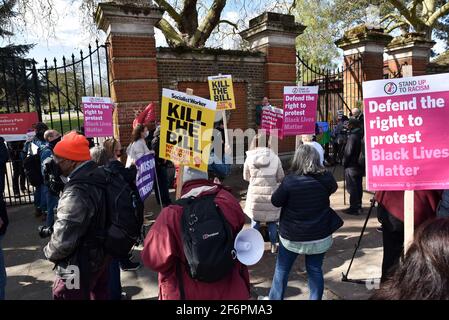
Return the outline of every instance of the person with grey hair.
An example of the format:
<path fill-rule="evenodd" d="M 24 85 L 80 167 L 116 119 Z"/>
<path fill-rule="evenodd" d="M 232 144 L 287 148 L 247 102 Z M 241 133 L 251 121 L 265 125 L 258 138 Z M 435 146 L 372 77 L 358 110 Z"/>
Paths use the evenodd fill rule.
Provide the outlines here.
<path fill-rule="evenodd" d="M 360 124 L 360 128 L 362 133 L 362 137 L 364 137 L 364 116 L 362 112 L 359 108 L 354 108 L 351 110 L 352 116 L 352 118 L 358 120 Z"/>
<path fill-rule="evenodd" d="M 320 164 L 324 165 L 324 155 L 325 153 L 323 147 L 318 142 L 314 141 L 314 135 L 307 135 L 305 134 L 301 136 L 303 144 L 307 144 L 312 146 L 318 153 L 320 158 Z"/>
<path fill-rule="evenodd" d="M 325 254 L 332 244 L 332 234 L 343 225 L 343 221 L 330 206 L 330 197 L 337 189 L 337 183 L 331 173 L 325 170 L 320 161 L 319 154 L 312 146 L 305 144 L 297 148 L 291 167 L 291 174 L 285 177 L 281 184 L 271 197 L 272 204 L 277 207 L 282 207 L 282 212 L 279 224 L 280 242 L 278 255 L 272 285 L 268 300 L 283 300 L 289 274 L 294 262 L 299 254 L 304 254 L 308 277 L 309 295 L 310 300 L 321 300 L 324 289 L 324 281 L 322 267 Z"/>

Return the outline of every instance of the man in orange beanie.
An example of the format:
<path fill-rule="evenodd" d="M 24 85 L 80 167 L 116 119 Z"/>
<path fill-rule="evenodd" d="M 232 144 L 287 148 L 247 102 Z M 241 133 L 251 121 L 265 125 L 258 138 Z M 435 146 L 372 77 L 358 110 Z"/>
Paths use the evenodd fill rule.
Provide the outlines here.
<path fill-rule="evenodd" d="M 100 217 L 104 209 L 104 191 L 100 188 L 74 178 L 86 176 L 90 172 L 96 169 L 97 165 L 91 160 L 88 140 L 83 136 L 75 132 L 69 132 L 61 141 L 57 143 L 54 149 L 54 161 L 59 167 L 61 174 L 69 180 L 73 179 L 72 183 L 66 185 L 60 199 L 57 210 L 57 216 L 50 241 L 44 249 L 44 253 L 47 259 L 55 263 L 57 276 L 53 288 L 53 297 L 57 300 L 80 300 L 84 299 L 99 300 L 108 299 L 108 276 L 106 266 L 106 255 L 102 246 L 96 240 L 96 232 L 100 227 L 96 217 Z"/>

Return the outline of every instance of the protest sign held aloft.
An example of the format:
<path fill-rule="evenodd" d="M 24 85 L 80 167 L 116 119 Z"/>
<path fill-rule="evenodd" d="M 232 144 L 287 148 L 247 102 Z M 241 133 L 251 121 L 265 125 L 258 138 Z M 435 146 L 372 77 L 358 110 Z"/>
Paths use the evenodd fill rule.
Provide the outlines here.
<path fill-rule="evenodd" d="M 217 110 L 228 110 L 236 108 L 234 94 L 232 79 L 232 75 L 221 75 L 217 76 L 212 76 L 208 77 L 209 88 L 211 100 L 217 103 Z"/>
<path fill-rule="evenodd" d="M 150 195 L 152 191 L 154 186 L 155 176 L 155 160 L 154 153 L 150 153 L 152 154 L 147 154 L 136 160 L 135 164 L 137 168 L 136 185 L 139 191 L 140 196 L 142 201 L 144 201 Z"/>
<path fill-rule="evenodd" d="M 160 148 L 160 157 L 182 165 L 188 166 L 203 171 L 207 171 L 208 162 L 210 153 L 212 135 L 216 106 L 216 102 L 211 101 L 203 98 L 167 89 L 163 89 L 161 108 L 161 125 Z"/>
<path fill-rule="evenodd" d="M 112 123 L 113 104 L 110 97 L 82 97 L 82 101 L 84 117 L 84 128 L 86 137 L 108 137 L 113 136 L 113 121 Z"/>
<path fill-rule="evenodd" d="M 365 138 L 367 169 L 367 184 L 368 190 L 406 190 L 445 189 L 449 188 L 449 160 L 448 127 L 447 122 L 449 115 L 449 74 L 434 75 L 363 82 L 363 91 L 365 110 Z"/>
<path fill-rule="evenodd" d="M 7 141 L 22 141 L 27 140 L 27 133 L 34 130 L 32 125 L 38 122 L 38 116 L 36 112 L 31 112 L 27 113 L 23 112 L 25 113 L 0 114 L 0 135 Z"/>
<path fill-rule="evenodd" d="M 264 129 L 274 136 L 277 136 L 282 139 L 283 137 L 283 123 L 284 113 L 283 115 L 284 110 L 271 106 L 267 106 L 262 109 L 261 124 L 261 129 Z"/>
<path fill-rule="evenodd" d="M 288 136 L 304 134 L 315 134 L 315 127 L 317 107 L 318 97 L 318 86 L 288 86 L 284 88 L 284 110 L 283 133 L 284 136 Z"/>

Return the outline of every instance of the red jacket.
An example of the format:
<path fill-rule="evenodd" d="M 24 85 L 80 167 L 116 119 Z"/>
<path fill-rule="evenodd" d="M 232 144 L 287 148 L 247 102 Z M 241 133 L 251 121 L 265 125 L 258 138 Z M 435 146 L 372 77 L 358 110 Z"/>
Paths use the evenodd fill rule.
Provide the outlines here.
<path fill-rule="evenodd" d="M 436 217 L 436 210 L 442 197 L 442 190 L 416 190 L 414 193 L 414 218 L 415 228 L 428 219 Z M 377 191 L 375 197 L 376 201 L 381 204 L 384 208 L 399 220 L 404 221 L 404 191 Z"/>
<path fill-rule="evenodd" d="M 159 300 L 180 300 L 179 283 L 176 270 L 179 261 L 182 261 L 182 277 L 186 300 L 246 300 L 250 298 L 249 285 L 249 276 L 247 267 L 236 260 L 234 268 L 231 274 L 222 280 L 212 283 L 201 282 L 194 280 L 189 276 L 185 267 L 187 263 L 184 255 L 181 228 L 182 207 L 178 205 L 171 205 L 163 209 L 146 237 L 142 254 L 142 260 L 147 267 L 159 273 Z M 192 193 L 196 196 L 210 194 L 216 194 L 215 203 L 219 206 L 230 225 L 235 238 L 244 225 L 244 214 L 238 201 L 227 191 L 220 186 L 205 180 L 188 181 L 183 187 L 182 194 Z"/>

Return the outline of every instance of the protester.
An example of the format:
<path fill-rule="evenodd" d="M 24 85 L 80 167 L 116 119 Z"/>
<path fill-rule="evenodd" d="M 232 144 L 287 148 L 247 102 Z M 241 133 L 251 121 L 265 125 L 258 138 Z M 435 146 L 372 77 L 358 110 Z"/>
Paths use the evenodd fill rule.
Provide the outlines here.
<path fill-rule="evenodd" d="M 153 138 L 151 142 L 151 148 L 155 153 L 155 163 L 157 179 L 156 180 L 156 186 L 157 190 L 155 190 L 156 199 L 158 203 L 165 207 L 172 203 L 170 196 L 169 190 L 168 177 L 167 166 L 169 165 L 169 161 L 165 159 L 159 157 L 160 139 L 160 127 L 159 125 L 153 133 Z"/>
<path fill-rule="evenodd" d="M 256 119 L 255 117 L 256 126 L 259 127 L 261 126 L 261 122 L 262 112 L 264 107 L 270 106 L 270 103 L 268 98 L 266 97 L 264 97 L 261 102 L 261 104 L 256 106 Z"/>
<path fill-rule="evenodd" d="M 132 143 L 128 147 L 126 151 L 128 158 L 127 156 L 126 166 L 127 168 L 135 164 L 136 161 L 143 156 L 150 153 L 150 151 L 147 146 L 145 140 L 148 135 L 148 128 L 141 124 L 139 124 L 133 129 L 132 138 Z"/>
<path fill-rule="evenodd" d="M 4 195 L 0 194 L 0 300 L 5 300 L 5 294 L 6 282 L 7 278 L 5 265 L 3 252 L 2 241 L 7 229 L 9 221 L 6 208 L 6 204 L 4 201 L 3 196 Z"/>
<path fill-rule="evenodd" d="M 311 145 L 301 145 L 295 153 L 291 168 L 292 173 L 285 177 L 278 189 L 273 194 L 271 200 L 273 205 L 282 208 L 282 212 L 279 223 L 280 245 L 271 289 L 269 295 L 269 300 L 283 300 L 290 271 L 296 258 L 300 254 L 304 254 L 308 277 L 309 295 L 310 300 L 321 300 L 324 289 L 324 281 L 322 267 L 325 254 L 332 244 L 332 234 L 342 226 L 343 222 L 330 206 L 330 197 L 337 189 L 337 184 L 331 173 L 327 172 L 321 164 L 318 152 Z"/>
<path fill-rule="evenodd" d="M 348 117 L 343 114 L 343 111 L 339 110 L 337 118 L 337 123 L 332 132 L 331 136 L 332 140 L 333 152 L 333 159 L 334 163 L 340 163 L 342 159 L 342 155 L 347 139 L 347 131 Z"/>
<path fill-rule="evenodd" d="M 44 134 L 44 139 L 48 143 L 40 147 L 39 151 L 42 170 L 42 174 L 44 178 L 44 184 L 43 191 L 46 196 L 47 208 L 47 213 L 46 226 L 50 228 L 53 226 L 54 220 L 54 213 L 57 207 L 59 199 L 59 194 L 63 188 L 63 184 L 60 178 L 60 173 L 56 171 L 57 167 L 54 165 L 53 156 L 53 150 L 57 143 L 61 141 L 62 136 L 57 130 L 47 130 Z"/>
<path fill-rule="evenodd" d="M 405 257 L 396 269 L 381 286 L 371 299 L 376 300 L 449 300 L 449 219 L 445 218 L 429 219 L 421 225 L 415 233 L 414 240 L 406 253 Z"/>
<path fill-rule="evenodd" d="M 226 142 L 224 125 L 223 120 L 223 114 L 219 111 L 216 116 L 212 138 L 212 145 L 209 163 L 208 168 L 208 174 L 210 180 L 221 184 L 227 176 L 229 176 L 231 172 L 231 165 L 232 161 L 230 157 L 227 153 L 229 150 L 226 146 Z"/>
<path fill-rule="evenodd" d="M 114 172 L 117 172 L 130 186 L 134 190 L 138 193 L 136 185 L 136 180 L 137 170 L 135 166 L 132 166 L 126 169 L 120 160 L 122 153 L 122 147 L 119 141 L 115 138 L 111 138 L 104 141 L 102 150 L 104 149 L 106 153 L 105 155 L 107 159 L 95 162 L 100 165 L 106 165 Z M 142 265 L 138 262 L 133 262 L 131 259 L 131 254 L 125 258 L 119 259 L 119 264 L 120 268 L 124 271 L 133 271 L 138 270 Z M 114 292 L 118 293 L 118 289 Z M 117 293 L 114 297 L 118 297 Z"/>
<path fill-rule="evenodd" d="M 163 209 L 146 237 L 142 254 L 142 259 L 146 266 L 159 273 L 159 300 L 245 300 L 250 298 L 248 268 L 235 259 L 232 263 L 230 273 L 219 280 L 212 282 L 206 282 L 192 279 L 189 272 L 186 258 L 183 248 L 185 244 L 183 239 L 181 221 L 184 208 L 178 204 L 173 204 Z M 230 228 L 234 239 L 244 224 L 244 214 L 238 201 L 220 185 L 214 184 L 208 181 L 207 173 L 186 167 L 183 178 L 182 199 L 194 198 L 201 200 L 213 194 L 215 206 L 218 206 Z"/>
<path fill-rule="evenodd" d="M 8 143 L 8 147 L 9 151 L 10 159 L 12 163 L 13 173 L 12 182 L 14 197 L 16 198 L 20 198 L 20 190 L 24 195 L 28 191 L 26 187 L 26 179 L 23 166 L 22 151 L 24 147 L 24 141 L 13 141 Z"/>
<path fill-rule="evenodd" d="M 275 207 L 271 203 L 271 197 L 273 193 L 278 187 L 284 177 L 284 173 L 280 159 L 273 151 L 267 143 L 267 135 L 258 134 L 253 139 L 244 164 L 243 177 L 249 184 L 244 212 L 252 219 L 252 227 L 259 230 L 261 224 L 266 222 L 271 244 L 271 252 L 276 254 L 278 238 L 277 225 L 280 215 L 280 209 Z"/>
<path fill-rule="evenodd" d="M 345 171 L 345 177 L 347 190 L 350 195 L 350 207 L 342 211 L 345 213 L 351 215 L 359 215 L 363 213 L 362 206 L 363 188 L 362 181 L 363 183 L 364 168 L 360 161 L 360 157 L 362 152 L 362 134 L 359 121 L 355 119 L 350 119 L 349 121 L 348 128 L 350 131 L 345 148 L 343 158 L 343 164 Z"/>
<path fill-rule="evenodd" d="M 442 217 L 449 217 L 449 190 L 444 190 L 443 194 L 442 195 L 442 199 L 439 205 L 437 212 L 437 216 Z"/>
<path fill-rule="evenodd" d="M 378 218 L 382 225 L 383 249 L 382 274 L 381 281 L 385 281 L 389 272 L 398 262 L 403 252 L 404 234 L 404 191 L 378 191 L 375 195 L 375 199 L 378 203 Z M 419 226 L 424 222 L 435 217 L 438 205 L 441 199 L 441 191 L 435 190 L 414 190 L 414 222 L 415 228 Z"/>
<path fill-rule="evenodd" d="M 101 300 L 108 298 L 108 279 L 107 266 L 109 262 L 102 246 L 96 238 L 98 229 L 105 228 L 103 221 L 99 221 L 105 206 L 105 198 L 104 191 L 95 185 L 75 180 L 86 176 L 98 166 L 91 159 L 89 149 L 89 143 L 85 137 L 74 132 L 69 132 L 54 148 L 54 160 L 59 167 L 62 175 L 72 181 L 65 188 L 60 199 L 57 211 L 57 219 L 54 224 L 54 231 L 48 244 L 44 249 L 44 253 L 47 259 L 56 264 L 56 272 L 57 276 L 53 288 L 53 298 L 59 300 L 80 300 L 84 299 Z M 79 290 L 65 284 L 67 276 L 72 277 L 71 272 L 75 266 L 75 273 L 80 285 Z"/>
<path fill-rule="evenodd" d="M 364 116 L 362 112 L 359 108 L 354 108 L 351 110 L 352 114 L 352 118 L 353 118 L 359 121 L 361 130 L 362 138 L 364 135 Z"/>
<path fill-rule="evenodd" d="M 301 136 L 303 144 L 307 144 L 312 146 L 318 153 L 320 158 L 320 164 L 323 165 L 324 165 L 324 154 L 325 152 L 322 146 L 318 142 L 314 141 L 314 136 L 312 135 L 303 135 Z"/>
<path fill-rule="evenodd" d="M 6 165 L 9 159 L 7 147 L 6 147 L 4 138 L 0 136 L 0 197 L 3 198 L 4 191 L 5 187 Z"/>

